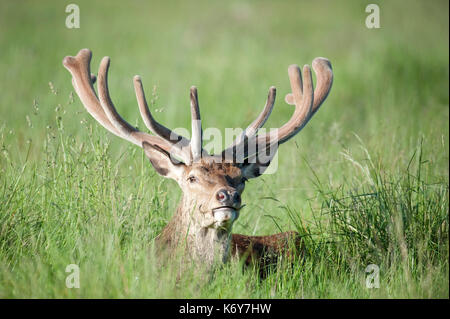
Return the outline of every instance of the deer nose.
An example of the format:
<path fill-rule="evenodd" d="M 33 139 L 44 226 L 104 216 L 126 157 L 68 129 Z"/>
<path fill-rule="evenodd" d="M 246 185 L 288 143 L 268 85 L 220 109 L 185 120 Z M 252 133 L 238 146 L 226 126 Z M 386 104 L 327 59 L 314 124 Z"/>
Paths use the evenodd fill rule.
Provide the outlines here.
<path fill-rule="evenodd" d="M 224 189 L 219 190 L 216 194 L 216 197 L 219 202 L 223 203 L 227 201 L 229 196 L 228 197 L 228 192 Z"/>
<path fill-rule="evenodd" d="M 239 204 L 240 202 L 240 194 L 236 191 L 230 191 L 225 189 L 221 189 L 216 193 L 216 197 L 219 202 L 223 204 L 227 204 L 227 203 L 231 205 Z"/>
<path fill-rule="evenodd" d="M 234 204 L 240 204 L 241 199 L 240 195 L 237 191 L 233 191 L 232 195 L 232 199 Z"/>

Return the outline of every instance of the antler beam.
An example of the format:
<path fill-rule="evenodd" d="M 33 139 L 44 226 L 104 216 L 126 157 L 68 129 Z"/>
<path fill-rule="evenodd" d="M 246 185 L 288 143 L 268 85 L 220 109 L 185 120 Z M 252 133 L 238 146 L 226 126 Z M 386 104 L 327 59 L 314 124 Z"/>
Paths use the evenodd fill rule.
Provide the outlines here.
<path fill-rule="evenodd" d="M 99 123 L 112 133 L 141 147 L 144 142 L 154 145 L 179 158 L 188 164 L 202 156 L 202 133 L 199 107 L 198 102 L 197 91 L 195 87 L 191 88 L 192 139 L 191 141 L 184 137 L 177 134 L 156 121 L 150 111 L 146 101 L 141 79 L 138 75 L 134 77 L 134 85 L 139 108 L 141 116 L 146 126 L 156 137 L 140 131 L 131 125 L 119 115 L 110 97 L 107 80 L 110 63 L 110 57 L 104 57 L 100 64 L 97 84 L 99 97 L 97 97 L 92 84 L 95 80 L 95 76 L 90 74 L 90 63 L 92 55 L 91 51 L 87 49 L 82 49 L 75 57 L 70 56 L 64 57 L 63 64 L 69 71 L 72 75 L 75 90 L 86 109 Z"/>
<path fill-rule="evenodd" d="M 271 87 L 266 105 L 263 111 L 258 117 L 245 131 L 239 141 L 234 141 L 232 145 L 222 152 L 222 156 L 228 156 L 232 155 L 234 160 L 242 161 L 246 158 L 251 157 L 275 144 L 281 144 L 298 134 L 316 112 L 328 95 L 332 85 L 333 79 L 333 74 L 331 64 L 328 59 L 322 58 L 315 58 L 312 65 L 317 77 L 317 87 L 314 91 L 310 67 L 306 64 L 303 68 L 303 74 L 304 80 L 302 80 L 302 75 L 298 66 L 294 65 L 289 66 L 288 71 L 292 92 L 286 95 L 285 100 L 288 104 L 295 105 L 295 110 L 290 120 L 277 130 L 276 134 L 273 132 L 265 134 L 257 135 L 257 131 L 265 122 L 270 114 L 273 107 L 275 96 L 275 88 Z M 254 148 L 256 153 L 252 153 L 247 149 L 250 142 L 256 145 Z M 241 150 L 241 154 L 235 153 Z"/>

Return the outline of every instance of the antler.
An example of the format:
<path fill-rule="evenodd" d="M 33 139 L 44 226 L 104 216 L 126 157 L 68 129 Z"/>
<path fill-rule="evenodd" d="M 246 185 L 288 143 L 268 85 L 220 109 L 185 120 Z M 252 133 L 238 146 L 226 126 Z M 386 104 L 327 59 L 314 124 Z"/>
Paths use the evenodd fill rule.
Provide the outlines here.
<path fill-rule="evenodd" d="M 230 146 L 222 152 L 222 157 L 235 156 L 237 151 L 244 150 L 246 147 L 249 139 L 255 136 L 260 128 L 263 126 L 269 117 L 273 109 L 276 95 L 276 88 L 273 86 L 269 88 L 268 97 L 264 108 L 258 116 L 244 131 L 240 136 L 234 140 L 231 146 Z"/>
<path fill-rule="evenodd" d="M 74 57 L 68 56 L 64 58 L 63 65 L 71 72 L 73 85 L 87 111 L 102 125 L 112 133 L 137 145 L 142 147 L 143 142 L 153 144 L 189 164 L 207 154 L 202 148 L 202 128 L 196 87 L 191 87 L 190 91 L 192 127 L 192 141 L 179 135 L 155 120 L 150 111 L 146 100 L 141 79 L 138 75 L 134 77 L 134 87 L 141 116 L 146 126 L 156 137 L 140 131 L 124 120 L 118 113 L 110 97 L 107 82 L 107 78 L 110 60 L 107 56 L 103 58 L 100 65 L 98 77 L 98 98 L 93 88 L 95 76 L 90 74 L 91 50 L 83 49 Z M 317 58 L 313 60 L 312 66 L 317 76 L 317 87 L 314 91 L 310 67 L 305 65 L 303 69 L 304 82 L 298 65 L 291 65 L 288 70 L 292 92 L 286 95 L 285 100 L 288 104 L 295 105 L 295 110 L 290 120 L 275 132 L 271 132 L 267 134 L 257 135 L 258 131 L 265 123 L 273 110 L 276 93 L 275 87 L 270 88 L 265 107 L 259 115 L 231 145 L 219 155 L 214 155 L 215 158 L 226 158 L 232 155 L 233 161 L 237 160 L 242 161 L 246 159 L 255 157 L 260 152 L 275 144 L 280 145 L 296 135 L 307 123 L 327 97 L 332 85 L 333 77 L 331 64 L 326 58 Z M 256 147 L 253 153 L 248 150 L 249 143 L 254 143 Z M 238 155 L 238 150 L 244 152 Z"/>
<path fill-rule="evenodd" d="M 152 115 L 149 109 L 145 96 L 142 83 L 140 76 L 136 75 L 133 79 L 136 96 L 141 116 L 147 128 L 154 134 L 160 137 L 165 140 L 176 141 L 179 146 L 183 149 L 188 149 L 190 143 L 189 140 L 184 137 L 177 134 L 168 128 L 161 124 L 156 121 Z"/>
<path fill-rule="evenodd" d="M 123 119 L 118 113 L 110 97 L 107 82 L 107 78 L 110 61 L 109 57 L 104 57 L 101 62 L 98 77 L 98 89 L 99 97 L 98 99 L 92 85 L 96 77 L 90 74 L 90 63 L 92 55 L 91 51 L 87 49 L 83 49 L 74 57 L 68 56 L 64 58 L 63 64 L 69 71 L 72 75 L 74 88 L 80 99 L 87 110 L 101 125 L 114 134 L 143 148 L 143 143 L 146 142 L 157 146 L 165 151 L 182 159 L 185 163 L 189 164 L 202 153 L 202 145 L 200 116 L 197 98 L 197 93 L 195 88 L 191 88 L 191 108 L 193 127 L 192 126 L 193 137 L 191 141 L 177 134 L 156 121 L 153 117 L 148 107 L 145 97 L 141 80 L 139 76 L 134 76 L 134 85 L 137 99 L 141 115 L 144 122 L 148 129 L 157 136 L 153 136 L 138 130 Z"/>
<path fill-rule="evenodd" d="M 295 110 L 290 120 L 277 130 L 276 135 L 272 132 L 267 134 L 257 135 L 257 131 L 264 123 L 267 119 L 273 107 L 275 96 L 275 88 L 271 87 L 267 103 L 265 108 L 255 121 L 248 127 L 238 142 L 235 141 L 230 147 L 223 151 L 222 156 L 230 153 L 236 158 L 236 151 L 244 148 L 244 153 L 239 155 L 238 160 L 242 161 L 246 158 L 253 157 L 259 152 L 266 149 L 275 144 L 280 145 L 299 133 L 319 108 L 328 95 L 332 85 L 333 79 L 333 74 L 331 64 L 329 60 L 325 58 L 315 58 L 312 64 L 314 70 L 317 76 L 317 87 L 314 91 L 310 68 L 307 64 L 303 68 L 304 82 L 302 79 L 300 68 L 296 65 L 289 66 L 288 71 L 292 92 L 286 95 L 285 100 L 288 104 L 295 105 Z M 256 143 L 255 153 L 250 153 L 246 147 L 251 143 Z"/>
<path fill-rule="evenodd" d="M 190 90 L 191 108 L 191 117 L 192 121 L 191 126 L 192 133 L 191 148 L 191 153 L 193 157 L 193 161 L 198 160 L 202 155 L 202 130 L 200 114 L 197 92 L 197 88 L 193 86 Z"/>

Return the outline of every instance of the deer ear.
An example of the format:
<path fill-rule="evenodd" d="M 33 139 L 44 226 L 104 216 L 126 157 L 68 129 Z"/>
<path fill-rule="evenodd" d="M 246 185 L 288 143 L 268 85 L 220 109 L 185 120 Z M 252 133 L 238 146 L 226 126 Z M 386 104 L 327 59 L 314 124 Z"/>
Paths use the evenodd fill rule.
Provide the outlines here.
<path fill-rule="evenodd" d="M 181 163 L 176 163 L 172 161 L 170 154 L 158 146 L 144 141 L 142 145 L 146 155 L 149 159 L 152 165 L 159 174 L 164 177 L 171 178 L 178 181 L 184 172 L 185 164 Z"/>
<path fill-rule="evenodd" d="M 270 164 L 270 162 L 266 164 L 255 163 L 251 163 L 243 164 L 242 169 L 241 167 L 242 176 L 246 178 L 247 179 L 255 178 L 261 176 Z"/>
<path fill-rule="evenodd" d="M 261 176 L 269 166 L 272 160 L 276 154 L 277 152 L 276 151 L 271 154 L 262 158 L 260 156 L 256 156 L 251 158 L 246 159 L 246 160 L 241 166 L 241 175 L 247 179 L 255 178 Z"/>

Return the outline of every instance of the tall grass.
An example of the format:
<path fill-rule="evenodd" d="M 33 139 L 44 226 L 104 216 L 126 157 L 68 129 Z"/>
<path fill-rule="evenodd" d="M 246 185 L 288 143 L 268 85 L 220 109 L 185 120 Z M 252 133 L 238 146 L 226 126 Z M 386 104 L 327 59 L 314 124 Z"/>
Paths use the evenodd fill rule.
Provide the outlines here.
<path fill-rule="evenodd" d="M 48 129 L 42 151 L 45 155 L 41 162 L 33 165 L 25 158 L 23 164 L 10 161 L 7 147 L 3 147 L 2 166 L 1 205 L 3 213 L 0 218 L 0 297 L 283 297 L 291 298 L 332 297 L 448 297 L 448 257 L 448 183 L 444 180 L 427 181 L 426 157 L 421 140 L 406 166 L 395 173 L 385 170 L 381 159 L 373 161 L 368 150 L 362 146 L 365 160 L 357 161 L 349 153 L 343 153 L 344 158 L 359 171 L 351 182 L 336 188 L 321 180 L 311 167 L 311 182 L 317 190 L 316 197 L 309 199 L 311 214 L 308 220 L 300 210 L 278 203 L 306 243 L 306 254 L 291 265 L 282 264 L 262 282 L 257 279 L 257 271 L 251 269 L 243 272 L 240 264 L 235 262 L 217 270 L 212 277 L 192 266 L 179 281 L 177 263 L 160 270 L 152 250 L 153 240 L 170 218 L 169 189 L 152 171 L 145 158 L 130 146 L 114 158 L 108 143 L 92 124 L 80 124 L 88 133 L 87 141 L 79 141 L 65 132 L 64 123 L 72 118 L 63 114 L 73 101 L 55 110 L 55 122 Z M 82 289 L 65 289 L 65 267 L 73 262 L 81 267 Z M 380 270 L 380 289 L 367 289 L 365 285 L 365 266 L 376 263 Z M 130 176 L 122 173 L 121 160 L 126 155 L 135 158 Z"/>
<path fill-rule="evenodd" d="M 365 5 L 359 1 L 338 2 L 264 1 L 230 1 L 226 3 L 198 1 L 196 6 L 179 1 L 176 8 L 161 2 L 101 3 L 80 0 L 81 28 L 73 31 L 64 27 L 64 5 L 49 1 L 0 1 L 0 82 L 3 88 L 0 97 L 0 297 L 167 297 L 394 298 L 448 298 L 449 127 L 448 122 L 448 1 L 390 1 L 380 3 L 382 29 L 365 28 Z M 240 263 L 231 263 L 207 275 L 192 268 L 179 279 L 177 263 L 161 267 L 153 253 L 153 240 L 172 216 L 181 194 L 175 183 L 158 177 L 141 150 L 109 134 L 86 113 L 70 83 L 70 76 L 60 63 L 65 55 L 73 55 L 84 46 L 93 49 L 92 69 L 95 73 L 101 56 L 112 56 L 110 91 L 120 113 L 132 124 L 142 128 L 132 90 L 132 75 L 141 74 L 149 96 L 153 87 L 155 116 L 168 127 L 189 127 L 188 87 L 198 86 L 204 127 L 245 127 L 260 111 L 269 85 L 277 85 L 277 103 L 266 127 L 280 127 L 293 113 L 281 98 L 290 91 L 286 68 L 290 63 L 307 64 L 316 56 L 325 56 L 332 61 L 335 77 L 333 88 L 324 105 L 298 136 L 280 147 L 277 173 L 250 180 L 242 197 L 246 204 L 232 230 L 249 235 L 261 235 L 296 229 L 304 238 L 307 254 L 292 265 L 279 262 L 277 271 L 260 281 L 255 270 L 242 271 Z M 68 289 L 65 284 L 67 264 L 80 266 L 80 289 Z M 366 288 L 366 268 L 370 263 L 379 266 L 380 288 Z"/>
<path fill-rule="evenodd" d="M 382 285 L 390 285 L 389 289 L 399 289 L 398 293 L 406 297 L 422 298 L 421 297 L 445 296 L 447 288 L 439 283 L 438 277 L 445 282 L 448 280 L 448 265 L 446 261 L 449 255 L 449 221 L 448 208 L 449 190 L 448 183 L 444 180 L 428 182 L 424 179 L 424 166 L 423 141 L 419 141 L 415 152 L 401 173 L 384 172 L 382 163 L 374 164 L 366 148 L 362 148 L 367 157 L 364 164 L 357 161 L 347 154 L 343 155 L 361 171 L 360 182 L 334 189 L 324 184 L 316 177 L 315 183 L 322 206 L 317 211 L 313 211 L 313 218 L 307 224 L 300 214 L 287 206 L 283 206 L 299 232 L 304 236 L 309 260 L 325 263 L 327 268 L 339 268 L 339 272 L 358 273 L 366 266 L 374 264 L 381 268 Z M 381 287 L 380 292 L 388 287 Z M 380 296 L 384 294 L 374 294 Z"/>

